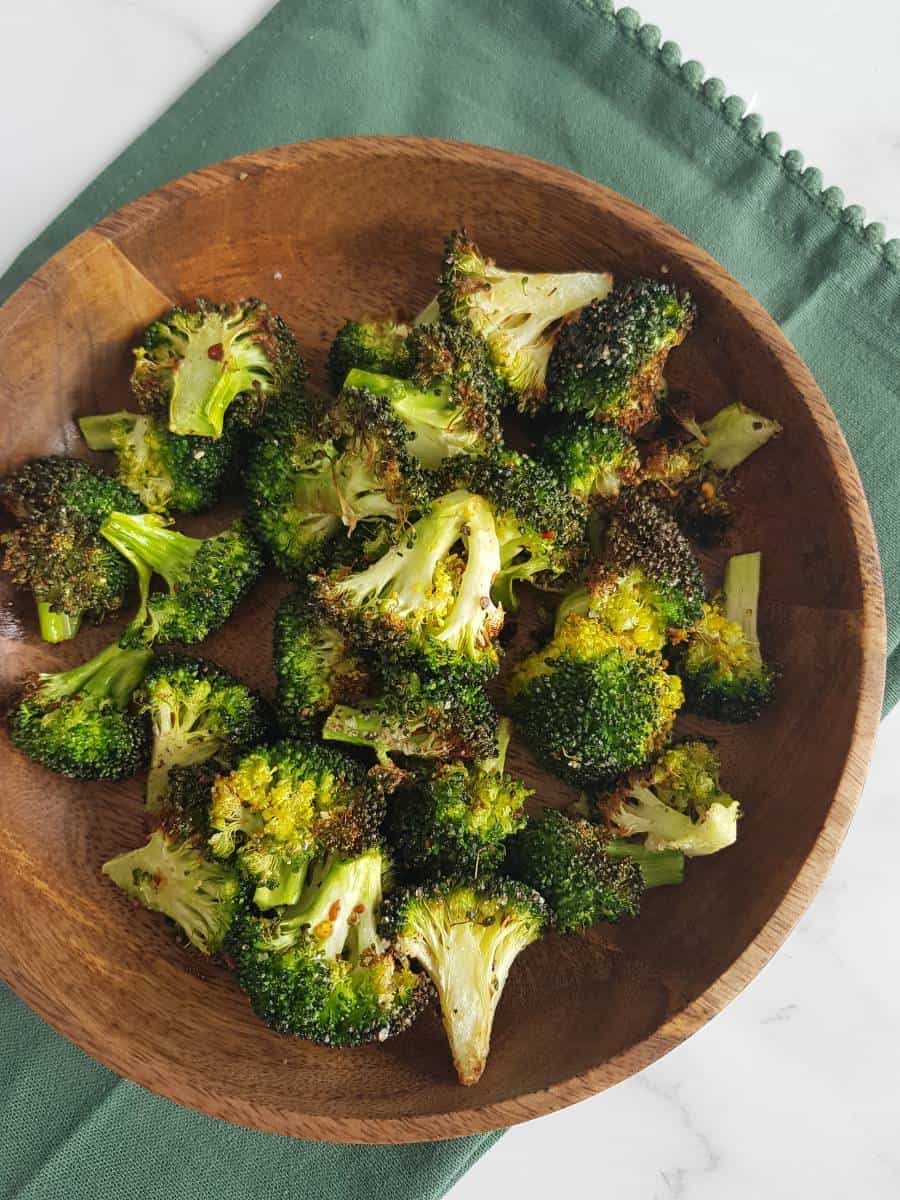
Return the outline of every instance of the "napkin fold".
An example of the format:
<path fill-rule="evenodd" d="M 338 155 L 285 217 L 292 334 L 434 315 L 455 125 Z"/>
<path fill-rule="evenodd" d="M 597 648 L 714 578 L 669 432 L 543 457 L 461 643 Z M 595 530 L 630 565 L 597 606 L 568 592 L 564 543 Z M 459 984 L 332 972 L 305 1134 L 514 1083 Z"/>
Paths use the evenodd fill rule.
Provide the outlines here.
<path fill-rule="evenodd" d="M 593 178 L 650 208 L 708 250 L 769 310 L 811 368 L 843 427 L 861 474 L 878 533 L 887 602 L 889 656 L 885 707 L 900 699 L 900 436 L 896 430 L 900 382 L 900 241 L 884 242 L 884 233 L 802 160 L 724 87 L 627 7 L 616 13 L 610 0 L 282 0 L 250 34 L 227 54 L 84 191 L 21 255 L 0 282 L 3 299 L 64 243 L 112 210 L 183 173 L 243 152 L 304 139 L 366 133 L 418 134 L 484 143 L 544 159 Z M 431 1200 L 441 1196 L 499 1135 L 401 1147 L 332 1146 L 259 1134 L 189 1112 L 114 1076 L 57 1036 L 10 993 L 0 992 L 0 1102 L 4 1116 L 0 1147 L 0 1192 L 18 1200 L 144 1200 L 150 1196 L 218 1200 Z"/>

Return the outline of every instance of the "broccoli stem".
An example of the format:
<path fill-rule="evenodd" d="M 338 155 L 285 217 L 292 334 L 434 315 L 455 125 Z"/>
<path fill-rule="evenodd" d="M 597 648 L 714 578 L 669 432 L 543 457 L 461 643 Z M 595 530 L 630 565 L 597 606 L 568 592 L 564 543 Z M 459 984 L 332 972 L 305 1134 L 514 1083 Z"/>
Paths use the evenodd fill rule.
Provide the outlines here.
<path fill-rule="evenodd" d="M 43 703 L 51 703 L 76 694 L 86 695 L 109 701 L 122 711 L 126 707 L 134 690 L 140 682 L 152 657 L 150 650 L 123 650 L 114 642 L 91 659 L 66 672 L 41 675 L 37 695 Z"/>
<path fill-rule="evenodd" d="M 432 737 L 432 732 L 428 729 L 417 730 L 386 717 L 377 710 L 369 711 L 338 704 L 332 711 L 324 724 L 321 737 L 326 741 L 337 741 L 345 744 L 366 747 L 374 751 L 381 766 L 393 767 L 389 752 L 412 756 L 428 756 L 428 743 Z"/>
<path fill-rule="evenodd" d="M 428 324 L 433 324 L 439 321 L 441 316 L 440 311 L 439 298 L 436 294 L 414 319 L 413 324 L 417 326 Z"/>
<path fill-rule="evenodd" d="M 513 722 L 507 717 L 501 717 L 497 726 L 497 751 L 495 755 L 488 759 L 481 760 L 480 764 L 483 770 L 493 772 L 500 773 L 504 771 L 507 754 L 513 731 Z"/>
<path fill-rule="evenodd" d="M 467 561 L 454 604 L 444 627 L 436 637 L 472 657 L 492 639 L 484 635 L 485 626 L 495 619 L 497 612 L 490 599 L 491 586 L 500 569 L 500 547 L 491 506 L 481 497 L 471 496 L 467 508 L 466 520 L 462 530 L 466 543 Z"/>
<path fill-rule="evenodd" d="M 727 563 L 724 580 L 725 616 L 739 625 L 757 664 L 762 663 L 757 630 L 757 618 L 761 570 L 761 552 L 755 552 L 733 556 Z"/>
<path fill-rule="evenodd" d="M 701 426 L 702 433 L 700 461 L 722 471 L 732 470 L 782 430 L 778 423 L 767 419 L 740 403 L 734 403 L 724 407 Z"/>
<path fill-rule="evenodd" d="M 366 950 L 382 951 L 384 943 L 377 933 L 378 911 L 381 905 L 383 864 L 380 850 L 373 849 L 351 859 L 328 858 L 314 865 L 298 902 L 286 912 L 278 927 L 283 949 L 291 945 L 298 930 L 308 929 L 326 956 L 335 960 L 346 951 L 355 963 Z M 276 950 L 280 948 L 278 940 L 273 939 L 272 947 Z"/>
<path fill-rule="evenodd" d="M 203 544 L 202 539 L 192 538 L 167 528 L 165 519 L 155 514 L 130 515 L 113 511 L 101 526 L 100 533 L 135 566 L 140 576 L 142 567 L 163 576 L 171 589 L 189 573 L 193 560 Z"/>
<path fill-rule="evenodd" d="M 96 451 L 109 451 L 117 448 L 117 442 L 114 434 L 117 428 L 133 428 L 138 418 L 125 410 L 108 414 L 97 414 L 79 418 L 78 422 L 83 438 L 90 449 Z"/>
<path fill-rule="evenodd" d="M 629 858 L 637 862 L 640 869 L 645 889 L 661 886 L 679 884 L 683 882 L 684 874 L 684 855 L 677 850 L 650 851 L 642 844 L 634 843 L 621 839 L 614 839 L 605 846 L 606 853 L 615 858 Z"/>
<path fill-rule="evenodd" d="M 82 614 L 71 615 L 53 610 L 47 602 L 39 601 L 37 605 L 38 618 L 40 633 L 43 640 L 49 643 L 57 644 L 74 638 L 79 631 L 82 619 Z"/>

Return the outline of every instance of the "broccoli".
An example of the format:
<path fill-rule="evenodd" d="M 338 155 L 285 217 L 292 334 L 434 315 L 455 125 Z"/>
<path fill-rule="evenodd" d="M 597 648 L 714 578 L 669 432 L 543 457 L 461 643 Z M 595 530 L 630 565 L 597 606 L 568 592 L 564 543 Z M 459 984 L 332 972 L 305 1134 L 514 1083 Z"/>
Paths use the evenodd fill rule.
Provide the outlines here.
<path fill-rule="evenodd" d="M 213 663 L 170 653 L 157 659 L 147 672 L 135 696 L 136 703 L 150 718 L 153 737 L 152 751 L 146 791 L 146 804 L 151 812 L 158 811 L 167 792 L 169 773 L 174 766 L 190 766 L 227 753 L 236 753 L 264 740 L 268 727 L 263 701 L 244 684 Z"/>
<path fill-rule="evenodd" d="M 235 438 L 227 433 L 220 439 L 176 435 L 171 433 L 164 423 L 153 417 L 120 411 L 79 418 L 79 426 L 89 448 L 95 451 L 115 451 L 117 464 L 117 477 L 120 483 L 137 497 L 147 510 L 160 513 L 173 512 L 189 514 L 206 510 L 218 501 L 234 458 Z"/>
<path fill-rule="evenodd" d="M 682 678 L 687 704 L 692 711 L 721 721 L 742 722 L 756 719 L 774 697 L 777 672 L 763 660 L 758 639 L 757 626 L 761 565 L 761 553 L 738 554 L 729 560 L 725 573 L 723 596 L 704 606 L 702 618 L 687 642 L 674 657 L 674 668 Z"/>
<path fill-rule="evenodd" d="M 599 809 L 611 828 L 622 838 L 640 836 L 646 851 L 676 850 L 688 857 L 713 854 L 736 841 L 739 806 L 719 785 L 719 759 L 713 748 L 702 741 L 688 741 L 667 750 L 645 770 L 633 772 L 626 781 L 600 800 Z"/>
<path fill-rule="evenodd" d="M 109 543 L 134 565 L 139 577 L 141 596 L 138 612 L 122 634 L 121 645 L 132 646 L 178 641 L 186 644 L 200 641 L 222 626 L 260 574 L 263 564 L 258 548 L 241 521 L 237 521 L 218 534 L 205 539 L 189 537 L 166 527 L 166 520 L 156 514 L 130 515 L 115 511 L 108 516 L 99 530 Z M 153 573 L 161 575 L 169 590 L 150 594 L 149 587 Z"/>
<path fill-rule="evenodd" d="M 485 340 L 497 375 L 526 411 L 539 407 L 545 398 L 547 368 L 557 331 L 562 320 L 599 297 L 606 297 L 612 286 L 612 277 L 605 273 L 579 273 L 545 274 L 503 270 L 482 254 L 464 231 L 450 233 L 446 246 L 439 295 L 440 314 L 445 322 L 466 325 Z"/>
<path fill-rule="evenodd" d="M 1 535 L 2 565 L 17 586 L 29 588 L 35 598 L 41 635 L 45 641 L 56 643 L 75 637 L 85 616 L 100 622 L 120 609 L 136 579 L 130 564 L 98 535 L 101 522 L 114 508 L 136 513 L 142 511 L 135 497 L 113 480 L 78 459 L 52 456 L 30 461 L 0 481 L 0 502 L 19 523 L 17 528 Z"/>
<path fill-rule="evenodd" d="M 490 876 L 476 880 L 443 880 L 388 896 L 384 908 L 384 929 L 400 953 L 420 962 L 436 988 L 453 1059 L 461 1084 L 468 1086 L 478 1083 L 487 1062 L 494 1015 L 513 962 L 522 950 L 540 937 L 548 922 L 547 907 L 540 895 L 521 884 L 501 877 Z"/>
<path fill-rule="evenodd" d="M 297 902 L 313 857 L 324 851 L 356 853 L 374 842 L 384 806 L 382 793 L 359 765 L 329 747 L 284 740 L 272 746 L 254 749 L 240 759 L 232 770 L 214 778 L 211 791 L 209 844 L 217 858 L 229 859 L 235 856 L 240 869 L 255 886 L 253 901 L 261 909 Z"/>
<path fill-rule="evenodd" d="M 363 390 L 382 400 L 386 410 L 411 434 L 408 450 L 425 468 L 432 469 L 445 459 L 460 454 L 487 453 L 502 442 L 499 419 L 504 395 L 492 371 L 484 343 L 467 329 L 437 324 L 416 326 L 408 338 L 409 364 L 406 379 L 366 370 L 354 369 L 345 377 L 344 390 Z"/>
<path fill-rule="evenodd" d="M 486 499 L 460 488 L 437 498 L 426 515 L 418 519 L 405 534 L 403 541 L 388 548 L 373 564 L 355 572 L 342 568 L 320 572 L 312 579 L 315 597 L 326 622 L 347 635 L 353 643 L 397 656 L 420 657 L 432 668 L 465 665 L 484 678 L 495 672 L 499 661 L 495 642 L 503 621 L 503 611 L 491 601 L 491 587 L 501 567 L 501 550 L 492 507 Z M 461 541 L 465 547 L 462 555 L 453 550 Z"/>
<path fill-rule="evenodd" d="M 220 305 L 199 298 L 191 308 L 175 307 L 147 328 L 141 346 L 134 351 L 135 361 L 130 384 L 141 411 L 166 422 L 172 434 L 222 438 L 226 418 L 242 429 L 259 423 L 268 403 L 279 396 L 300 390 L 306 373 L 294 337 L 284 322 L 256 298 Z"/>
<path fill-rule="evenodd" d="M 31 759 L 54 772 L 82 780 L 121 779 L 133 776 L 145 764 L 149 745 L 145 718 L 128 711 L 129 703 L 150 662 L 151 654 L 148 650 L 123 650 L 113 643 L 88 661 L 70 670 L 54 674 L 44 673 L 27 684 L 23 695 L 8 717 L 11 742 Z"/>
<path fill-rule="evenodd" d="M 506 839 L 525 826 L 524 804 L 532 792 L 519 781 L 504 773 L 505 760 L 511 733 L 511 723 L 504 718 L 499 724 L 497 756 L 469 764 L 454 762 L 441 764 L 424 781 L 420 789 L 406 788 L 393 798 L 388 811 L 388 834 L 402 864 L 408 870 L 444 874 L 472 872 L 477 876 L 494 869 L 503 861 Z"/>
<path fill-rule="evenodd" d="M 410 327 L 390 319 L 363 319 L 358 321 L 347 320 L 336 335 L 329 352 L 327 366 L 334 390 L 339 391 L 349 371 L 356 369 L 402 377 L 406 374 L 409 358 L 407 343 Z"/>
<path fill-rule="evenodd" d="M 219 950 L 235 916 L 241 889 L 239 877 L 234 867 L 210 859 L 192 839 L 172 840 L 162 829 L 155 829 L 144 846 L 117 856 L 105 863 L 101 870 L 128 896 L 150 911 L 162 913 L 179 927 L 192 945 L 203 954 L 210 955 Z"/>
<path fill-rule="evenodd" d="M 434 995 L 426 975 L 414 973 L 386 939 L 380 936 L 377 928 L 387 864 L 382 850 L 376 846 L 355 857 L 329 855 L 315 861 L 297 901 L 273 918 L 260 918 L 245 907 L 229 938 L 229 949 L 235 961 L 238 981 L 248 995 L 255 1012 L 270 1028 L 330 1046 L 352 1046 L 372 1041 L 382 1041 L 407 1029 Z"/>
<path fill-rule="evenodd" d="M 510 678 L 507 704 L 524 738 L 547 767 L 563 779 L 581 786 L 612 781 L 625 771 L 648 760 L 665 742 L 683 698 L 680 679 L 665 672 L 658 655 L 638 650 L 630 639 L 611 633 L 602 622 L 572 612 L 547 646 L 520 662 Z"/>
<path fill-rule="evenodd" d="M 229 745 L 214 758 L 186 766 L 176 765 L 169 769 L 165 794 L 160 799 L 158 811 L 154 813 L 154 822 L 170 840 L 178 842 L 193 838 L 199 840 L 205 848 L 211 833 L 210 822 L 210 810 L 212 787 L 217 776 L 231 770 L 240 755 Z"/>
<path fill-rule="evenodd" d="M 497 754 L 497 714 L 482 685 L 465 669 L 451 665 L 436 673 L 408 671 L 397 667 L 385 672 L 381 697 L 359 702 L 357 706 L 337 705 L 323 724 L 322 736 L 325 740 L 366 747 L 374 751 L 381 766 L 393 771 L 392 754 L 425 759 L 458 759 L 489 758 Z"/>
<path fill-rule="evenodd" d="M 637 447 L 630 437 L 617 426 L 582 420 L 570 423 L 551 434 L 544 444 L 540 458 L 557 476 L 565 489 L 580 502 L 590 507 L 616 500 L 621 489 L 637 484 L 641 468 Z"/>
<path fill-rule="evenodd" d="M 669 284 L 640 278 L 615 288 L 609 295 L 584 307 L 579 317 L 562 328 L 554 344 L 547 369 L 548 403 L 556 411 L 612 422 L 633 433 L 657 415 L 662 374 L 669 351 L 683 341 L 693 324 L 695 309 L 687 293 L 681 295 Z"/>
<path fill-rule="evenodd" d="M 323 560 L 339 532 L 375 522 L 404 524 L 410 511 L 427 503 L 427 485 L 423 473 L 407 451 L 409 432 L 389 413 L 382 400 L 353 388 L 345 389 L 337 406 L 322 419 L 312 411 L 287 402 L 273 407 L 258 430 L 259 436 L 250 452 L 246 474 L 249 522 L 260 540 L 267 548 L 276 566 L 290 578 L 302 579 Z"/>
<path fill-rule="evenodd" d="M 685 416 L 679 418 L 693 434 L 691 440 L 662 439 L 652 443 L 645 452 L 641 475 L 642 489 L 660 502 L 669 505 L 690 533 L 705 544 L 718 542 L 731 520 L 731 508 L 727 497 L 729 473 L 781 431 L 781 426 L 739 403 L 733 403 L 722 408 L 709 420 L 699 425 Z"/>
<path fill-rule="evenodd" d="M 471 456 L 450 460 L 441 470 L 439 479 L 442 490 L 463 488 L 488 500 L 495 514 L 495 528 L 500 547 L 500 567 L 491 586 L 491 598 L 507 612 L 516 612 L 519 606 L 516 585 L 525 580 L 537 586 L 547 585 L 560 576 L 572 573 L 579 564 L 584 548 L 584 513 L 578 504 L 560 485 L 555 475 L 542 463 L 524 454 L 504 450 L 485 457 Z"/>
<path fill-rule="evenodd" d="M 608 841 L 597 827 L 585 819 L 575 820 L 554 809 L 547 809 L 539 818 L 529 820 L 525 828 L 511 840 L 506 870 L 541 894 L 547 903 L 555 925 L 563 932 L 581 932 L 600 921 L 615 922 L 626 916 L 637 917 L 644 881 L 639 866 L 628 858 L 610 856 L 607 852 Z"/>
<path fill-rule="evenodd" d="M 363 660 L 351 650 L 342 634 L 318 621 L 310 606 L 310 598 L 302 591 L 285 597 L 276 612 L 273 641 L 275 674 L 277 681 L 276 705 L 279 719 L 287 734 L 306 732 L 312 722 L 322 717 L 336 705 L 356 702 L 366 694 L 370 684 L 369 672 Z"/>

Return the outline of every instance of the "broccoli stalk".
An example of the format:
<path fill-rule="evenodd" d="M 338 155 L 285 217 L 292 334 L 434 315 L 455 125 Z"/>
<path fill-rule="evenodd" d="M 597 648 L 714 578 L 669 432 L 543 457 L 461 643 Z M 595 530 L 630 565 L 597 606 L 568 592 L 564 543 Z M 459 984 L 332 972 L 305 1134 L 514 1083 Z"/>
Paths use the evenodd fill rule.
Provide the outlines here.
<path fill-rule="evenodd" d="M 739 625 L 753 663 L 758 667 L 763 666 L 757 631 L 757 618 L 761 573 L 761 552 L 755 552 L 732 556 L 726 566 L 723 587 L 725 601 L 724 610 L 726 619 Z"/>
<path fill-rule="evenodd" d="M 158 828 L 151 835 L 145 846 L 117 856 L 104 864 L 102 870 L 125 894 L 151 911 L 162 913 L 177 925 L 196 949 L 207 955 L 217 952 L 232 922 L 240 889 L 237 873 L 232 867 L 208 859 L 192 840 L 174 841 Z"/>
<path fill-rule="evenodd" d="M 385 906 L 385 929 L 394 936 L 398 952 L 418 960 L 431 979 L 439 996 L 444 1026 L 460 1082 L 467 1087 L 479 1082 L 489 1054 L 493 1018 L 512 965 L 523 949 L 539 938 L 547 922 L 547 908 L 538 893 L 505 879 L 493 878 L 484 880 L 443 881 L 391 896 Z"/>
<path fill-rule="evenodd" d="M 54 610 L 47 601 L 37 601 L 38 624 L 41 636 L 44 641 L 55 644 L 70 640 L 76 636 L 80 629 L 82 618 L 82 613 L 71 615 Z"/>
<path fill-rule="evenodd" d="M 639 866 L 645 890 L 661 886 L 682 884 L 684 876 L 684 854 L 676 850 L 651 851 L 641 844 L 631 842 L 624 839 L 612 839 L 606 843 L 604 848 L 607 855 L 613 858 L 627 858 L 633 860 Z"/>
<path fill-rule="evenodd" d="M 142 679 L 152 656 L 149 650 L 123 650 L 113 643 L 87 662 L 66 672 L 40 675 L 10 714 L 9 725 L 12 742 L 33 760 L 53 771 L 78 779 L 117 779 L 131 777 L 146 759 L 147 737 L 143 721 L 126 711 L 134 691 Z"/>
<path fill-rule="evenodd" d="M 130 515 L 114 511 L 103 523 L 99 532 L 137 569 L 141 601 L 138 612 L 123 634 L 122 645 L 170 641 L 189 643 L 202 640 L 226 621 L 237 604 L 258 576 L 262 567 L 259 552 L 239 521 L 217 535 L 206 539 L 191 538 L 166 527 L 166 521 L 156 514 Z M 161 575 L 168 585 L 168 593 L 149 593 L 150 581 L 154 573 Z"/>

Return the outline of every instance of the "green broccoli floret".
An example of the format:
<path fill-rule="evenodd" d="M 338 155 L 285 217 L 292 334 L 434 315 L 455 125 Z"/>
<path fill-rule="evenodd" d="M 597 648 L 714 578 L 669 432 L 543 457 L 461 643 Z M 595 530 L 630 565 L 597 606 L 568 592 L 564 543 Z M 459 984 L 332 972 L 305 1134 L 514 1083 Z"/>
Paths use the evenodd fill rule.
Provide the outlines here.
<path fill-rule="evenodd" d="M 135 361 L 130 384 L 141 411 L 166 422 L 172 434 L 222 438 L 226 418 L 243 429 L 258 424 L 268 404 L 279 396 L 299 391 L 306 374 L 294 337 L 282 319 L 271 312 L 258 298 L 220 305 L 199 298 L 192 307 L 175 307 L 148 327 L 141 346 L 134 351 Z"/>
<path fill-rule="evenodd" d="M 133 693 L 143 677 L 152 656 L 148 650 L 122 650 L 113 643 L 87 662 L 66 672 L 41 674 L 27 685 L 23 695 L 8 717 L 11 742 L 31 759 L 49 769 L 77 780 L 120 779 L 134 776 L 147 760 L 148 740 L 145 719 L 127 710 Z"/>
<path fill-rule="evenodd" d="M 547 767 L 563 779 L 584 787 L 597 782 L 610 783 L 629 768 L 644 763 L 665 743 L 683 698 L 680 680 L 664 671 L 659 656 L 639 650 L 630 639 L 611 633 L 601 622 L 572 612 L 547 646 L 524 659 L 513 672 L 508 689 L 509 709 L 524 738 Z"/>
<path fill-rule="evenodd" d="M 538 818 L 529 820 L 525 828 L 510 843 L 507 870 L 540 893 L 547 903 L 555 924 L 562 932 L 580 932 L 600 921 L 615 922 L 626 916 L 637 917 L 644 881 L 639 866 L 627 857 L 614 857 L 607 853 L 607 840 L 596 826 L 584 819 L 574 820 L 557 810 L 548 809 Z"/>
<path fill-rule="evenodd" d="M 599 802 L 599 809 L 611 828 L 623 838 L 638 836 L 647 851 L 677 850 L 687 857 L 712 854 L 732 844 L 736 839 L 740 809 L 733 797 L 721 790 L 719 783 L 719 759 L 712 747 L 701 741 L 687 741 L 666 751 L 645 770 L 633 772 L 627 780 Z"/>
<path fill-rule="evenodd" d="M 219 439 L 175 435 L 171 433 L 163 422 L 148 416 L 121 411 L 109 414 L 98 414 L 80 418 L 79 425 L 88 447 L 95 451 L 115 451 L 117 465 L 117 477 L 121 485 L 136 495 L 146 509 L 153 512 L 197 513 L 209 508 L 218 501 L 234 458 L 236 439 L 228 433 Z"/>
<path fill-rule="evenodd" d="M 104 864 L 101 870 L 128 896 L 150 911 L 161 913 L 177 925 L 195 948 L 207 956 L 219 950 L 234 918 L 241 888 L 237 871 L 233 867 L 211 859 L 193 839 L 173 840 L 161 829 L 156 829 L 143 847 L 118 855 Z"/>
<path fill-rule="evenodd" d="M 498 728 L 496 757 L 471 763 L 453 762 L 440 765 L 418 787 L 401 790 L 391 801 L 388 814 L 388 835 L 403 867 L 411 871 L 444 874 L 471 872 L 478 876 L 495 869 L 503 861 L 506 839 L 525 826 L 524 804 L 533 791 L 503 771 L 511 732 L 511 723 L 503 718 Z"/>
<path fill-rule="evenodd" d="M 414 672 L 395 667 L 387 671 L 383 679 L 383 692 L 378 698 L 360 701 L 356 706 L 337 705 L 323 725 L 322 735 L 325 740 L 371 748 L 382 767 L 393 769 L 391 755 L 427 759 L 457 759 L 490 758 L 497 753 L 497 714 L 481 683 L 463 667 L 454 668 L 452 664 L 437 672 Z"/>
<path fill-rule="evenodd" d="M 633 433 L 657 414 L 662 375 L 669 352 L 683 341 L 693 324 L 695 309 L 687 293 L 680 294 L 670 284 L 640 278 L 615 288 L 609 295 L 586 306 L 578 318 L 562 328 L 554 344 L 547 371 L 548 400 L 553 410 L 612 422 Z"/>
<path fill-rule="evenodd" d="M 761 566 L 761 554 L 757 552 L 733 556 L 726 566 L 723 595 L 704 607 L 702 618 L 684 647 L 675 655 L 674 666 L 682 678 L 688 707 L 693 711 L 722 721 L 741 722 L 756 719 L 774 697 L 777 672 L 764 661 L 761 654 L 757 628 Z"/>
<path fill-rule="evenodd" d="M 500 567 L 491 586 L 491 598 L 507 612 L 518 611 L 517 584 L 526 581 L 536 586 L 547 586 L 562 575 L 572 574 L 579 565 L 584 551 L 585 522 L 583 510 L 561 486 L 555 475 L 542 463 L 524 454 L 503 450 L 484 457 L 463 457 L 447 462 L 439 475 L 440 490 L 466 489 L 487 499 L 494 512 L 496 532 L 500 548 Z"/>
<path fill-rule="evenodd" d="M 121 645 L 133 646 L 176 641 L 187 644 L 203 640 L 227 621 L 235 608 L 261 573 L 263 565 L 260 552 L 241 521 L 237 521 L 218 534 L 205 539 L 189 537 L 166 527 L 166 520 L 157 514 L 130 515 L 114 511 L 104 522 L 99 531 L 115 549 L 132 563 L 138 574 L 142 599 L 137 614 L 122 634 Z M 168 586 L 168 591 L 149 593 L 152 574 L 159 574 Z"/>
<path fill-rule="evenodd" d="M 113 480 L 78 459 L 52 456 L 30 461 L 0 481 L 0 502 L 19 523 L 17 528 L 0 535 L 2 565 L 17 586 L 29 588 L 36 600 L 41 637 L 54 644 L 75 637 L 85 616 L 100 622 L 120 609 L 136 580 L 130 564 L 98 535 L 101 523 L 113 509 L 140 513 L 141 507 L 135 497 Z"/>
<path fill-rule="evenodd" d="M 464 231 L 452 232 L 447 241 L 439 294 L 439 309 L 444 321 L 467 326 L 486 341 L 497 376 L 517 398 L 522 410 L 538 408 L 545 396 L 547 368 L 557 331 L 562 320 L 597 298 L 607 296 L 612 286 L 612 276 L 605 273 L 531 273 L 503 270 L 482 254 Z"/>
<path fill-rule="evenodd" d="M 349 371 L 356 369 L 402 377 L 407 373 L 409 362 L 407 340 L 410 330 L 408 325 L 389 319 L 364 319 L 357 321 L 351 319 L 346 321 L 336 335 L 329 352 L 327 365 L 334 391 L 339 391 Z"/>
<path fill-rule="evenodd" d="M 709 421 L 699 424 L 684 413 L 677 418 L 693 434 L 689 441 L 667 438 L 651 443 L 645 452 L 641 474 L 642 490 L 672 509 L 680 524 L 694 537 L 706 545 L 719 542 L 733 517 L 728 497 L 730 473 L 756 451 L 781 432 L 781 426 L 738 402 L 722 407 Z"/>
<path fill-rule="evenodd" d="M 355 854 L 375 841 L 384 807 L 383 794 L 359 765 L 331 748 L 308 743 L 283 741 L 269 747 L 258 748 L 245 755 L 230 772 L 217 776 L 212 785 L 210 812 L 210 845 L 217 858 L 235 858 L 242 871 L 255 886 L 253 901 L 262 910 L 298 901 L 312 859 L 325 850 Z"/>
<path fill-rule="evenodd" d="M 229 745 L 214 758 L 186 766 L 175 765 L 169 769 L 165 794 L 161 797 L 158 810 L 154 815 L 155 826 L 163 830 L 168 839 L 178 842 L 194 838 L 206 848 L 210 834 L 210 808 L 213 783 L 218 776 L 231 770 L 241 755 Z"/>
<path fill-rule="evenodd" d="M 195 765 L 220 756 L 240 752 L 263 740 L 268 732 L 267 714 L 261 698 L 241 682 L 213 663 L 176 654 L 168 654 L 154 660 L 134 698 L 150 719 L 153 741 L 146 793 L 147 808 L 152 812 L 158 811 L 167 792 L 169 773 L 173 767 Z"/>
<path fill-rule="evenodd" d="M 409 433 L 409 453 L 429 470 L 453 455 L 486 453 L 501 444 L 500 417 L 504 396 L 491 367 L 484 343 L 466 328 L 437 324 L 416 326 L 409 335 L 407 378 L 397 378 L 385 373 L 355 369 L 346 376 L 343 390 L 361 390 L 381 399 L 386 409 Z"/>
<path fill-rule="evenodd" d="M 370 682 L 369 671 L 361 658 L 352 651 L 343 635 L 335 629 L 321 623 L 312 609 L 309 596 L 302 591 L 285 597 L 277 611 L 274 624 L 274 666 L 277 683 L 276 702 L 279 720 L 287 733 L 299 734 L 308 730 L 310 724 L 339 704 L 355 703 L 367 692 Z"/>
<path fill-rule="evenodd" d="M 396 656 L 421 657 L 434 670 L 444 665 L 467 664 L 474 673 L 486 678 L 497 670 L 498 656 L 495 642 L 503 621 L 503 612 L 491 601 L 491 587 L 501 567 L 501 549 L 493 510 L 486 498 L 458 489 L 435 500 L 427 514 L 416 521 L 404 535 L 403 541 L 390 547 L 372 564 L 353 573 L 344 568 L 319 572 L 313 579 L 314 595 L 326 621 L 348 636 L 352 643 Z"/>
<path fill-rule="evenodd" d="M 229 949 L 235 961 L 238 980 L 258 1016 L 273 1029 L 330 1046 L 353 1046 L 394 1036 L 408 1027 L 433 997 L 426 975 L 415 973 L 378 930 L 383 881 L 388 865 L 382 850 L 375 846 L 357 857 L 327 856 L 314 862 L 298 900 L 274 918 L 260 918 L 245 908 L 229 939 Z"/>
<path fill-rule="evenodd" d="M 634 441 L 619 427 L 598 422 L 576 421 L 568 424 L 550 435 L 544 444 L 541 453 L 542 460 L 557 476 L 565 489 L 580 502 L 589 507 L 616 501 L 622 487 L 631 487 L 637 483 L 641 469 L 640 457 Z"/>
<path fill-rule="evenodd" d="M 471 1086 L 481 1078 L 489 1053 L 493 1018 L 512 965 L 522 950 L 540 937 L 548 921 L 546 905 L 540 895 L 523 885 L 503 878 L 491 876 L 484 878 L 440 881 L 390 896 L 385 903 L 383 928 L 400 953 L 419 962 L 435 985 L 453 1059 L 461 1084 Z"/>

